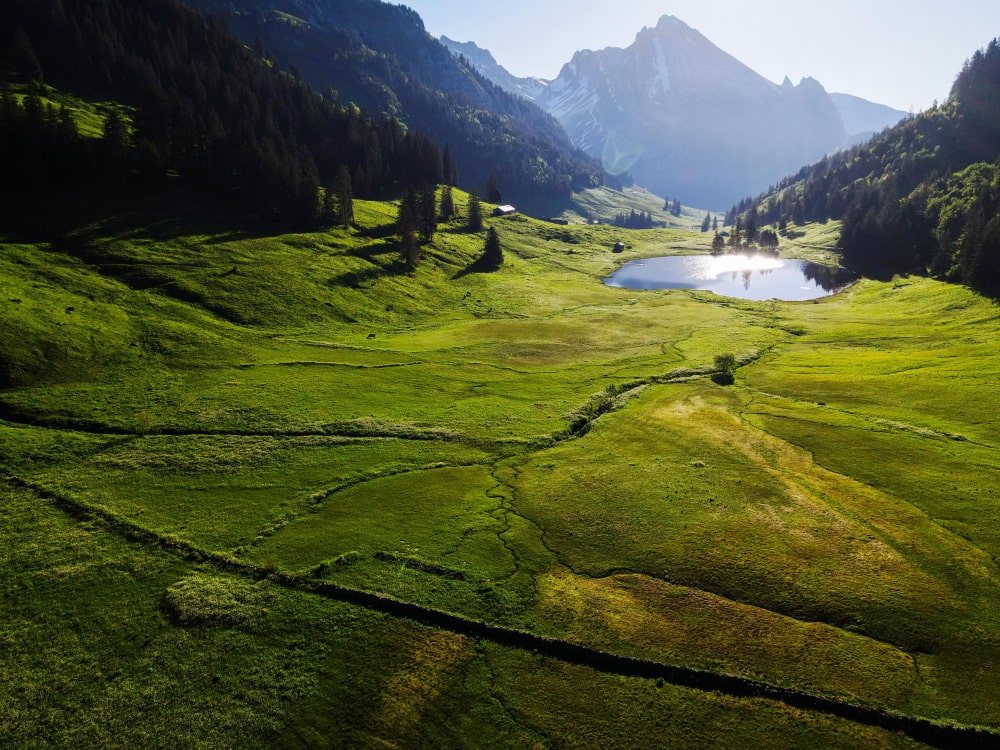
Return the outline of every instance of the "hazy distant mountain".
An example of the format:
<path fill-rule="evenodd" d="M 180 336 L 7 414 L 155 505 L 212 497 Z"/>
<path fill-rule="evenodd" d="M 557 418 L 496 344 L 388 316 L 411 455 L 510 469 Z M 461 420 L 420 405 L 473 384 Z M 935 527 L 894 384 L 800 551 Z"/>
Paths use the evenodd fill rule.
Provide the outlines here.
<path fill-rule="evenodd" d="M 439 41 L 455 54 L 462 55 L 481 75 L 509 92 L 520 95 L 527 99 L 535 101 L 547 86 L 549 82 L 537 77 L 520 78 L 513 75 L 508 70 L 498 63 L 490 51 L 479 47 L 473 42 L 458 42 L 442 35 Z"/>
<path fill-rule="evenodd" d="M 789 172 L 845 145 L 848 133 L 829 94 L 814 79 L 806 78 L 796 87 L 787 79 L 782 87 L 769 82 L 676 18 L 664 16 L 656 27 L 643 29 L 629 48 L 578 52 L 537 100 L 564 124 L 574 141 L 591 154 L 602 157 L 608 170 L 630 171 L 637 183 L 695 205 L 717 206 L 762 189 Z"/>
<path fill-rule="evenodd" d="M 854 96 L 841 93 L 830 93 L 831 97 L 838 109 L 847 131 L 854 142 L 863 140 L 889 127 L 894 126 L 907 117 L 908 113 Z"/>
<path fill-rule="evenodd" d="M 838 244 L 844 265 L 886 278 L 897 272 L 929 273 L 946 280 L 963 283 L 1000 298 L 1000 38 L 974 54 L 957 77 L 948 100 L 941 105 L 906 119 L 864 144 L 823 159 L 782 180 L 764 194 L 743 200 L 729 212 L 728 219 L 754 211 L 759 226 L 784 221 L 798 223 L 834 219 L 842 222 Z"/>
<path fill-rule="evenodd" d="M 606 168 L 618 172 L 629 170 L 637 182 L 657 192 L 681 197 L 685 202 L 708 206 L 726 204 L 747 193 L 761 190 L 790 171 L 897 122 L 904 113 L 844 95 L 839 104 L 813 79 L 806 78 L 796 87 L 787 79 L 781 87 L 771 83 L 720 49 L 678 19 L 665 15 L 654 29 L 644 29 L 629 48 L 578 52 L 554 81 L 515 77 L 500 65 L 489 51 L 443 38 L 442 42 L 457 54 L 463 55 L 480 73 L 507 90 L 535 100 L 562 122 L 576 144 L 604 161 Z"/>

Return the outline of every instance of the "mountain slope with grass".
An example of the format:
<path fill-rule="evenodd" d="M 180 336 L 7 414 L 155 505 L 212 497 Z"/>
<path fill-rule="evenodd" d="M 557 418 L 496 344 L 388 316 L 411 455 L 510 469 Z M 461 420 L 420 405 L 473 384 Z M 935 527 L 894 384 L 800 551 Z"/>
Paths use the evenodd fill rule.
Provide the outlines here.
<path fill-rule="evenodd" d="M 1000 629 L 993 605 L 999 584 L 990 495 L 1000 475 L 992 450 L 998 431 L 973 372 L 989 372 L 997 309 L 958 287 L 920 280 L 901 286 L 868 283 L 819 304 L 745 303 L 681 291 L 645 294 L 603 287 L 617 230 L 602 226 L 559 227 L 522 217 L 486 219 L 502 240 L 505 263 L 491 274 L 474 271 L 486 234 L 469 234 L 461 220 L 443 225 L 413 271 L 400 257 L 393 204 L 357 201 L 355 228 L 297 234 L 215 212 L 175 193 L 169 206 L 95 203 L 60 243 L 8 232 L 2 237 L 3 351 L 21 362 L 17 382 L 0 390 L 0 466 L 5 474 L 5 634 L 19 633 L 4 662 L 5 683 L 19 688 L 0 710 L 17 743 L 34 736 L 132 746 L 151 729 L 170 742 L 306 746 L 380 741 L 453 747 L 518 746 L 538 738 L 588 747 L 647 745 L 667 735 L 683 748 L 727 743 L 922 747 L 914 738 L 774 700 L 743 698 L 599 671 L 325 598 L 307 587 L 332 584 L 621 655 L 727 675 L 905 715 L 998 728 Z M 698 232 L 635 231 L 626 259 L 707 243 Z M 713 359 L 728 350 L 742 366 L 731 389 L 712 384 Z M 104 624 L 126 618 L 125 649 Z M 887 460 L 912 469 L 880 474 Z M 856 463 L 859 448 L 881 460 Z M 133 283 L 155 272 L 157 285 Z"/>
<path fill-rule="evenodd" d="M 750 302 L 683 290 L 637 293 L 601 283 L 616 264 L 666 254 L 708 253 L 711 238 L 692 229 L 702 217 L 683 213 L 677 227 L 630 231 L 624 252 L 612 251 L 624 231 L 604 225 L 559 225 L 482 206 L 482 227 L 470 226 L 477 198 L 448 185 L 388 200 L 350 199 L 351 220 L 294 228 L 241 204 L 209 199 L 199 182 L 170 173 L 156 191 L 79 172 L 74 181 L 8 196 L 0 206 L 0 623 L 0 728 L 9 747 L 174 747 L 695 748 L 730 747 L 919 748 L 995 747 L 1000 736 L 999 424 L 992 373 L 1000 369 L 998 304 L 959 286 L 924 278 L 861 282 L 836 296 L 808 303 Z M 3 114 L 37 112 L 52 133 L 70 130 L 97 155 L 141 105 L 41 83 L 33 65 L 12 69 Z M 449 198 L 453 208 L 427 233 L 412 226 Z M 820 227 L 783 252 L 813 252 L 826 238 Z M 597 194 L 581 198 L 584 211 L 624 198 Z M 90 4 L 156 18 L 152 1 L 140 8 Z M 494 239 L 503 257 L 482 262 Z M 721 360 L 733 383 L 717 384 Z M 38 8 L 83 8 L 54 0 Z M 308 94 L 289 81 L 289 98 Z"/>

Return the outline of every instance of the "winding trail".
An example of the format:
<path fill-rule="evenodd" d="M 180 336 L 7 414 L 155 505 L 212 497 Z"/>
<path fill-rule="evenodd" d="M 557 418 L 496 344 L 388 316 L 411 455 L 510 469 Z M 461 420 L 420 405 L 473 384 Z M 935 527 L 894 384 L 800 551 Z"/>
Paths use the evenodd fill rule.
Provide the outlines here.
<path fill-rule="evenodd" d="M 942 749 L 974 750 L 1000 747 L 1000 731 L 939 722 L 773 685 L 725 673 L 701 670 L 607 652 L 575 642 L 551 638 L 520 630 L 495 625 L 370 592 L 277 572 L 204 551 L 186 543 L 173 540 L 76 500 L 58 494 L 4 471 L 3 479 L 9 486 L 29 492 L 75 518 L 95 523 L 129 540 L 147 547 L 154 547 L 210 565 L 219 571 L 274 583 L 288 589 L 301 591 L 467 637 L 483 640 L 507 647 L 539 653 L 554 659 L 618 676 L 660 680 L 678 686 L 740 698 L 761 698 L 776 701 L 795 708 L 822 713 L 866 725 L 903 733 L 920 742 Z"/>

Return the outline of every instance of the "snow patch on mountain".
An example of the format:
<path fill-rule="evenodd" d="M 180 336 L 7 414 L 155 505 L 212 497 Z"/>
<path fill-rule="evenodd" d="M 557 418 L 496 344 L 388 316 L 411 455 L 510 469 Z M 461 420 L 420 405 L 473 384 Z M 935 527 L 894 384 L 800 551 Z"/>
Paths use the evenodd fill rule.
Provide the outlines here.
<path fill-rule="evenodd" d="M 671 92 L 671 81 L 670 72 L 666 59 L 662 45 L 659 39 L 655 39 L 653 44 L 654 52 L 655 73 L 651 81 L 649 91 L 649 98 L 655 101 L 657 97 L 657 88 L 665 96 Z"/>

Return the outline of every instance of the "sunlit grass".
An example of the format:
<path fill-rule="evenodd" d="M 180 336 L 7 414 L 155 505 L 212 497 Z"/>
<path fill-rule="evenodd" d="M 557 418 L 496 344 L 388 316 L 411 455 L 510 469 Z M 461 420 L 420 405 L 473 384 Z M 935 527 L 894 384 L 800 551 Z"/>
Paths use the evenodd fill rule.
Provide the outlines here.
<path fill-rule="evenodd" d="M 918 279 L 861 283 L 840 296 L 814 303 L 744 303 L 691 292 L 638 292 L 607 288 L 600 281 L 623 259 L 707 249 L 703 235 L 674 229 L 629 233 L 626 254 L 611 253 L 621 231 L 607 226 L 564 227 L 520 216 L 488 220 L 500 233 L 506 263 L 495 273 L 474 272 L 484 237 L 466 233 L 460 220 L 441 228 L 416 271 L 403 269 L 392 232 L 396 206 L 358 200 L 354 229 L 289 235 L 255 223 L 238 230 L 195 211 L 125 217 L 79 229 L 80 245 L 3 244 L 0 347 L 11 384 L 0 392 L 0 468 L 156 534 L 287 573 L 311 576 L 619 652 L 732 673 L 909 713 L 1000 726 L 997 529 L 996 304 L 956 287 Z M 176 744 L 258 742 L 277 745 L 524 746 L 556 739 L 581 746 L 652 745 L 668 735 L 680 746 L 870 746 L 903 741 L 874 730 L 781 707 L 610 677 L 276 590 L 258 591 L 65 517 L 38 498 L 11 490 L 5 499 L 5 600 L 18 603 L 1 636 L 17 646 L 3 676 L 28 699 L 0 703 L 0 719 L 24 739 L 34 732 L 59 742 L 143 743 L 136 698 L 114 719 L 110 706 L 129 693 L 158 704 L 151 726 Z M 708 381 L 716 355 L 729 353 L 744 364 L 730 389 Z M 831 227 L 810 229 L 790 254 L 826 254 Z M 623 407 L 573 434 L 569 426 L 598 401 Z M 127 642 L 151 644 L 119 658 L 110 623 L 121 617 Z M 188 731 L 171 725 L 199 705 Z M 250 705 L 261 706 L 258 720 L 239 726 Z M 155 663 L 162 673 L 137 690 Z"/>

